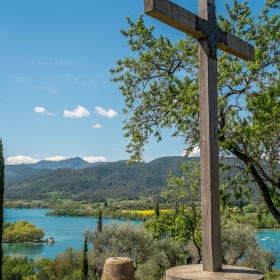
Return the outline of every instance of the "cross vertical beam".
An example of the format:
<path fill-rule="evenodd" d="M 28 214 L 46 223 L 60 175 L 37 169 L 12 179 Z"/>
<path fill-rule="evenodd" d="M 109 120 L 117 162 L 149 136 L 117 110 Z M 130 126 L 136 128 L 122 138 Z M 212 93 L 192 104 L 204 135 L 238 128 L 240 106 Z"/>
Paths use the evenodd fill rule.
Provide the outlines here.
<path fill-rule="evenodd" d="M 204 38 L 199 40 L 199 95 L 200 117 L 200 150 L 201 172 L 202 227 L 202 232 L 203 270 L 215 272 L 222 269 L 222 251 L 221 238 L 220 215 L 219 173 L 218 142 L 218 116 L 217 83 L 217 65 L 216 50 L 210 50 L 209 38 Z M 199 0 L 199 17 L 208 20 L 211 15 L 210 6 L 215 4 L 215 0 Z"/>
<path fill-rule="evenodd" d="M 199 70 L 200 128 L 201 169 L 202 209 L 202 238 L 203 260 L 203 267 L 204 271 L 214 272 L 222 270 L 222 253 L 220 219 L 219 171 L 218 127 L 218 105 L 217 82 L 217 48 L 245 60 L 254 60 L 254 47 L 248 43 L 220 29 L 217 25 L 215 10 L 215 0 L 199 0 L 199 14 L 197 16 L 181 7 L 168 0 L 144 0 L 146 14 L 163 22 L 168 25 L 189 35 L 197 39 L 199 43 Z"/>

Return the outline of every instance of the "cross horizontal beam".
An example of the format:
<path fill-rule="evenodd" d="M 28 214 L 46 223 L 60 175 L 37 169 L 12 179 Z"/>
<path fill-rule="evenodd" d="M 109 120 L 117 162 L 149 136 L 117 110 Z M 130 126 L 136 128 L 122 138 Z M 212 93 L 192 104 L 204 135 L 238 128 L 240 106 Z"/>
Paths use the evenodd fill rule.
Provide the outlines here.
<path fill-rule="evenodd" d="M 145 13 L 150 16 L 166 24 L 191 36 L 197 39 L 202 39 L 207 37 L 198 29 L 197 25 L 199 20 L 203 20 L 198 16 L 168 0 L 145 0 Z M 236 56 L 244 60 L 248 61 L 254 59 L 254 46 L 231 34 L 223 31 L 220 28 L 220 32 L 226 33 L 226 44 L 217 42 L 218 49 L 222 50 L 228 53 Z"/>

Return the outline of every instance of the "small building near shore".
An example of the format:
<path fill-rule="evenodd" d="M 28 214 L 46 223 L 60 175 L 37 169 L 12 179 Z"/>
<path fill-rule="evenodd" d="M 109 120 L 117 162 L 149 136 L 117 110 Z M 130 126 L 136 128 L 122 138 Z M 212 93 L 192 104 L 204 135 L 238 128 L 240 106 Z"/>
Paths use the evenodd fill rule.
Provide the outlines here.
<path fill-rule="evenodd" d="M 52 244 L 54 241 L 54 237 L 50 237 L 46 239 L 47 242 Z"/>

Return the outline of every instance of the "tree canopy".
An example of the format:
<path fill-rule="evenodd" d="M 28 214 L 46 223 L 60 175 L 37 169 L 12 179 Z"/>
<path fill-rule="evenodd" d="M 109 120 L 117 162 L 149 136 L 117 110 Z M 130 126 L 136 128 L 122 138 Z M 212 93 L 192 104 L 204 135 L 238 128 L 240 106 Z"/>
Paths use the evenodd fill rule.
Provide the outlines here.
<path fill-rule="evenodd" d="M 34 224 L 24 220 L 12 223 L 8 223 L 8 222 L 4 223 L 3 242 L 15 242 L 15 243 L 40 241 L 45 235 L 44 231 L 42 229 L 36 228 Z"/>
<path fill-rule="evenodd" d="M 276 220 L 280 225 L 280 214 L 277 208 L 280 204 L 280 171 L 279 167 L 280 155 L 280 87 L 279 79 L 280 65 L 280 33 L 279 0 L 267 0 L 258 16 L 254 17 L 246 0 L 241 3 L 234 0 L 232 6 L 226 4 L 227 16 L 218 15 L 218 23 L 221 28 L 249 42 L 255 46 L 255 59 L 251 62 L 242 61 L 233 56 L 223 52 L 218 52 L 218 99 L 219 143 L 220 151 L 223 156 L 234 155 L 238 160 L 238 164 L 232 166 L 228 171 L 231 175 L 234 169 L 243 170 L 243 179 L 239 183 L 239 188 L 253 180 L 259 187 L 266 205 Z M 126 150 L 131 154 L 130 158 L 131 162 L 143 160 L 142 153 L 151 136 L 155 136 L 160 142 L 162 129 L 173 129 L 173 136 L 183 136 L 187 156 L 194 148 L 199 147 L 199 111 L 198 78 L 198 44 L 196 40 L 188 36 L 175 43 L 163 36 L 156 38 L 153 34 L 154 27 L 145 27 L 142 14 L 138 20 L 135 24 L 128 18 L 129 27 L 127 31 L 121 30 L 127 41 L 134 55 L 117 61 L 117 67 L 110 72 L 114 75 L 112 81 L 121 83 L 120 89 L 125 98 L 125 107 L 122 112 L 127 116 L 124 127 L 126 131 L 125 136 L 131 139 Z M 232 181 L 235 176 L 228 176 Z"/>

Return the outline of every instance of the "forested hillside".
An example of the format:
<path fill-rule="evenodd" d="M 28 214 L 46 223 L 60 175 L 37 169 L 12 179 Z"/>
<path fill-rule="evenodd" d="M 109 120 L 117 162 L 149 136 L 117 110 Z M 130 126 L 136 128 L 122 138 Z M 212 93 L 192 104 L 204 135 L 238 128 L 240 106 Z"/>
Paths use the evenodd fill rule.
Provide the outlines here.
<path fill-rule="evenodd" d="M 121 161 L 95 165 L 84 169 L 60 168 L 56 170 L 48 169 L 34 169 L 26 165 L 10 166 L 6 166 L 5 199 L 45 199 L 49 198 L 60 199 L 68 199 L 88 202 L 103 201 L 107 198 L 130 199 L 136 199 L 140 196 L 149 196 L 158 195 L 161 191 L 167 187 L 166 180 L 171 170 L 174 176 L 181 176 L 182 172 L 180 167 L 183 162 L 191 160 L 192 158 L 174 157 L 164 157 L 152 161 L 148 163 L 136 163 L 128 166 L 125 161 Z M 223 162 L 225 165 L 234 166 L 242 164 L 236 158 L 226 158 Z M 259 191 L 252 185 L 250 192 L 253 197 L 258 196 Z M 229 172 L 231 181 L 240 169 L 238 168 Z M 240 186 L 241 180 L 237 177 L 237 185 Z M 220 175 L 224 176 L 228 173 L 225 171 Z M 199 162 L 199 158 L 193 158 L 193 159 Z"/>
<path fill-rule="evenodd" d="M 190 160 L 190 158 L 176 157 L 163 157 L 147 163 L 136 163 L 132 165 L 127 165 L 125 161 L 97 165 L 83 169 L 58 169 L 53 171 L 45 170 L 40 172 L 46 172 L 46 174 L 37 175 L 35 170 L 36 175 L 23 178 L 22 176 L 19 180 L 8 180 L 6 183 L 5 197 L 8 199 L 20 199 L 29 198 L 33 199 L 54 198 L 58 198 L 71 199 L 79 201 L 83 200 L 88 201 L 102 201 L 106 198 L 110 197 L 119 198 L 129 198 L 134 199 L 141 195 L 149 196 L 150 195 L 159 194 L 161 190 L 167 186 L 166 180 L 171 170 L 175 176 L 179 176 L 181 172 L 180 166 L 182 162 Z M 25 167 L 29 170 L 27 166 L 21 166 L 21 169 Z"/>
<path fill-rule="evenodd" d="M 20 165 L 6 165 L 5 168 L 5 183 L 6 189 L 12 182 L 25 178 L 29 178 L 36 175 L 44 175 L 49 173 L 53 171 L 52 169 L 43 169 L 37 170 L 26 165 L 22 164 Z"/>
<path fill-rule="evenodd" d="M 105 164 L 108 162 L 89 163 L 78 157 L 72 158 L 59 161 L 49 161 L 43 160 L 33 164 L 8 165 L 5 166 L 5 180 L 6 188 L 13 184 L 15 180 L 22 178 L 29 178 L 36 175 L 40 176 L 41 175 L 47 174 L 51 172 L 60 168 L 82 169 L 100 164 Z"/>

